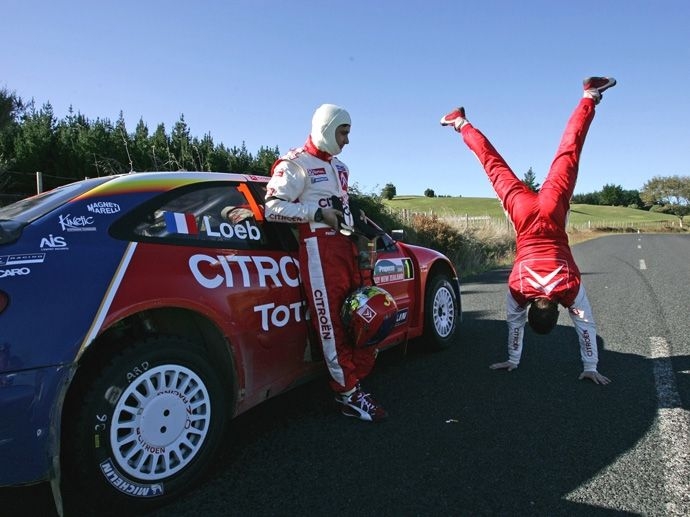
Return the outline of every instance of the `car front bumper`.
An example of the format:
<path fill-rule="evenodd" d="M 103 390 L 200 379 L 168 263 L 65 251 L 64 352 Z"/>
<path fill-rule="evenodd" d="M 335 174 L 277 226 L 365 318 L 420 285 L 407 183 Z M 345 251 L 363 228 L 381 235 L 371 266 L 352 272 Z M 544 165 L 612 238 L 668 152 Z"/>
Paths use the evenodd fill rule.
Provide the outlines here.
<path fill-rule="evenodd" d="M 30 484 L 50 479 L 52 460 L 59 450 L 56 444 L 59 437 L 59 419 L 55 416 L 60 414 L 63 395 L 70 377 L 71 368 L 67 366 L 55 366 L 0 374 L 0 486 L 6 486 Z"/>

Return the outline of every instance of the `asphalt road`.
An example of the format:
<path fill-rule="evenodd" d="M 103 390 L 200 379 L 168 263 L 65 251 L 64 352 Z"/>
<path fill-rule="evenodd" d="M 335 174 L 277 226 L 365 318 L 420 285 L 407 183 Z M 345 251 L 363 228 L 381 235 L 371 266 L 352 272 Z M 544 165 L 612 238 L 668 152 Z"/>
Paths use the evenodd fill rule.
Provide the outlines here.
<path fill-rule="evenodd" d="M 317 515 L 339 516 L 540 515 L 549 516 L 690 515 L 690 260 L 690 236 L 627 234 L 600 238 L 577 245 L 574 249 L 597 321 L 601 372 L 613 380 L 607 387 L 576 379 L 581 369 L 576 335 L 566 311 L 561 311 L 558 327 L 548 336 L 537 336 L 527 329 L 522 364 L 513 372 L 489 370 L 488 364 L 505 358 L 504 300 L 508 271 L 495 271 L 462 283 L 464 320 L 456 347 L 429 355 L 416 346 L 381 353 L 375 371 L 364 384 L 387 409 L 391 418 L 380 424 L 369 424 L 340 416 L 323 378 L 265 403 L 235 420 L 227 447 L 206 483 L 151 516 L 262 516 Z M 47 486 L 0 491 L 0 515 L 51 515 Z"/>

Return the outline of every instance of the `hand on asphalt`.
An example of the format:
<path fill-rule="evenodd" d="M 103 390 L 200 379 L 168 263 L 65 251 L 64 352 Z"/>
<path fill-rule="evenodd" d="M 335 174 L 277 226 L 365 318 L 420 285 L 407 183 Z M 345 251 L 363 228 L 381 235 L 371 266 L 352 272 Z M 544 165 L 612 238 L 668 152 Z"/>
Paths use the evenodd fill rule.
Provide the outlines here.
<path fill-rule="evenodd" d="M 514 364 L 508 361 L 504 362 L 496 363 L 490 365 L 490 369 L 496 370 L 497 369 L 506 369 L 509 371 L 511 371 L 517 368 L 517 365 Z"/>
<path fill-rule="evenodd" d="M 583 372 L 579 375 L 579 380 L 588 379 L 592 380 L 595 384 L 599 384 L 604 385 L 608 384 L 612 381 L 606 377 L 597 372 Z"/>

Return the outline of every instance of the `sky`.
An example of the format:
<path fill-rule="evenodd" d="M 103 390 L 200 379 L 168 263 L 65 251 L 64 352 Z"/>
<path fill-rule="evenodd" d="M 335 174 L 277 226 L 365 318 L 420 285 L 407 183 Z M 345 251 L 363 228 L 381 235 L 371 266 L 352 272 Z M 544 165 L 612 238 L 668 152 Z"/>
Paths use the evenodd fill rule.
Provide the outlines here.
<path fill-rule="evenodd" d="M 0 0 L 4 20 L 0 56 L 0 86 L 39 106 L 49 102 L 59 120 L 72 109 L 91 119 L 117 120 L 121 112 L 131 133 L 140 119 L 153 131 L 162 122 L 168 133 L 182 115 L 194 137 L 210 134 L 217 145 L 242 146 L 254 155 L 262 146 L 286 151 L 303 144 L 310 130 L 313 111 L 324 102 L 347 108 L 352 120 L 350 143 L 339 156 L 349 166 L 352 182 L 364 193 L 378 193 L 391 182 L 399 195 L 421 195 L 430 188 L 439 196 L 495 197 L 479 162 L 453 130 L 439 126 L 439 118 L 457 106 L 464 105 L 469 121 L 486 135 L 521 179 L 531 167 L 539 184 L 545 178 L 567 120 L 582 94 L 582 78 L 593 75 L 614 76 L 619 84 L 605 93 L 583 148 L 576 194 L 598 192 L 607 184 L 638 191 L 654 176 L 690 175 L 690 0 L 607 0 L 574 2 L 547 0 L 405 0 L 351 0 L 347 3 L 310 0 L 136 0 L 99 1 L 87 0 Z"/>

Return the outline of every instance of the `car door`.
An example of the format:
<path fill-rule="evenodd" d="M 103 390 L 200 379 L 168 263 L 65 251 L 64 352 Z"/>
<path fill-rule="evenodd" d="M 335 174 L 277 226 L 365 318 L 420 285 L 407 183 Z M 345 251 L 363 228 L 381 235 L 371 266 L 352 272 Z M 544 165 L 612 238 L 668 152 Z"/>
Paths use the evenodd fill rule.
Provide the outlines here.
<path fill-rule="evenodd" d="M 200 182 L 173 190 L 146 203 L 123 223 L 131 228 L 129 239 L 139 241 L 127 272 L 132 277 L 122 284 L 129 287 L 130 293 L 119 293 L 133 300 L 155 295 L 157 302 L 195 310 L 212 319 L 228 338 L 238 370 L 238 378 L 247 400 L 269 396 L 292 384 L 311 368 L 305 305 L 301 288 L 296 250 L 288 249 L 275 230 L 266 228 L 262 210 L 244 182 Z M 284 232 L 291 229 L 285 224 Z"/>

